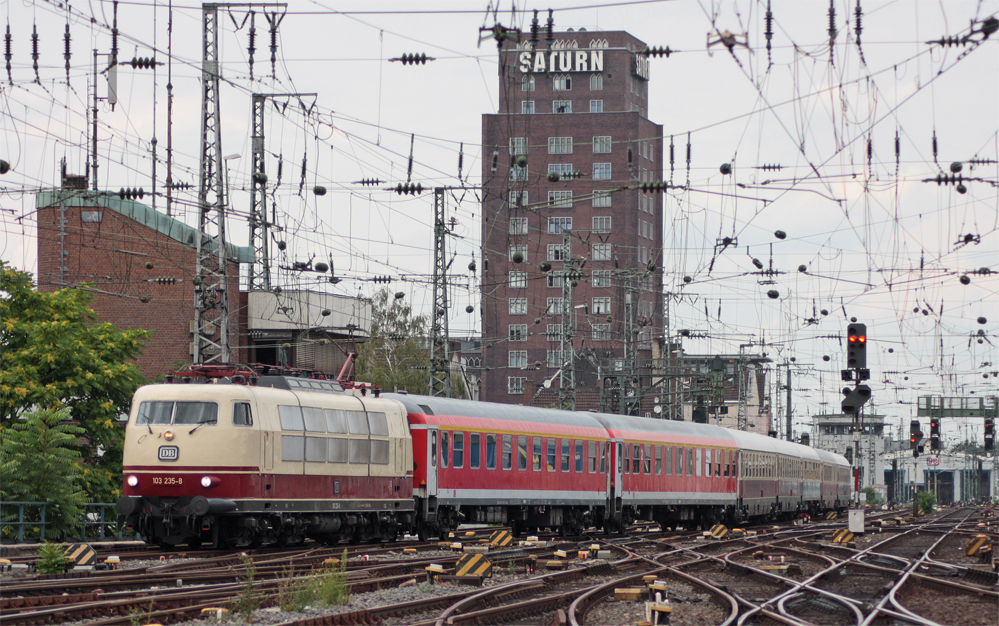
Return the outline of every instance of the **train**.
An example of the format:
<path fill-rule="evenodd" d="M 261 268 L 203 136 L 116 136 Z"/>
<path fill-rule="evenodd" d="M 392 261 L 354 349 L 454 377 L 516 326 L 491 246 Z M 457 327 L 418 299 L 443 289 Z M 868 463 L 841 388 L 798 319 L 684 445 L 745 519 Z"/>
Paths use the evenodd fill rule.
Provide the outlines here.
<path fill-rule="evenodd" d="M 569 536 L 591 527 L 615 534 L 637 519 L 655 521 L 666 527 L 692 527 L 818 514 L 848 506 L 852 491 L 850 464 L 842 455 L 756 434 L 706 424 L 392 393 L 336 381 L 284 376 L 261 376 L 253 381 L 236 377 L 211 383 L 146 384 L 135 393 L 125 430 L 123 494 L 116 504 L 119 520 L 149 542 L 165 547 L 295 545 L 309 538 L 324 543 L 392 540 L 404 532 L 424 538 L 443 537 L 463 523 L 504 524 L 517 535 L 547 529 Z"/>

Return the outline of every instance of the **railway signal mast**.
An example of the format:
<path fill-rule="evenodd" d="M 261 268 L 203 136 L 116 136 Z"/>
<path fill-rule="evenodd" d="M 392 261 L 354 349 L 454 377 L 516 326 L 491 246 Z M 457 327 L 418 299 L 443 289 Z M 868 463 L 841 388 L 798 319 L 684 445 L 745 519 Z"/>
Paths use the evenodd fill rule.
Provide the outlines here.
<path fill-rule="evenodd" d="M 843 390 L 844 398 L 841 405 L 842 413 L 853 416 L 854 458 L 854 484 L 858 499 L 860 490 L 859 479 L 860 456 L 859 451 L 860 425 L 860 414 L 862 406 L 871 398 L 871 388 L 861 382 L 870 379 L 870 371 L 867 367 L 867 330 L 865 324 L 857 323 L 856 318 L 852 318 L 847 327 L 847 369 L 841 370 L 841 377 L 843 381 L 855 383 L 854 388 L 845 387 Z"/>

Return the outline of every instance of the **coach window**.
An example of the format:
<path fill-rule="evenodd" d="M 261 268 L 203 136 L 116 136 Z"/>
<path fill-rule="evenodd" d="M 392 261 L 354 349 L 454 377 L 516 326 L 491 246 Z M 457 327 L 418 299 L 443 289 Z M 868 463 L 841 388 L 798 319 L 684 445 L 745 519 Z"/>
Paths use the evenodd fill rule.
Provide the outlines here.
<path fill-rule="evenodd" d="M 599 442 L 600 458 L 600 473 L 602 474 L 606 473 L 606 464 L 608 448 L 608 444 L 605 442 Z"/>
<path fill-rule="evenodd" d="M 570 441 L 566 439 L 561 439 L 561 472 L 568 472 L 570 463 Z"/>
<path fill-rule="evenodd" d="M 624 474 L 630 474 L 631 470 L 631 444 L 624 444 Z"/>
<path fill-rule="evenodd" d="M 448 431 L 441 431 L 441 468 L 448 468 L 449 444 L 449 435 Z"/>
<path fill-rule="evenodd" d="M 480 466 L 480 439 L 481 435 L 477 433 L 471 433 L 469 436 L 469 467 L 472 469 L 478 469 Z"/>
<path fill-rule="evenodd" d="M 651 475 L 652 471 L 651 467 L 652 461 L 652 447 L 649 443 L 644 446 L 644 457 L 643 455 L 644 467 L 643 472 L 647 475 Z"/>
<path fill-rule="evenodd" d="M 492 470 L 496 468 L 496 435 L 492 434 L 486 434 L 486 469 Z"/>
<path fill-rule="evenodd" d="M 431 466 L 436 467 L 437 465 L 437 456 L 438 436 L 438 432 L 435 430 L 431 432 L 431 445 L 430 456 Z"/>
<path fill-rule="evenodd" d="M 710 449 L 705 449 L 705 476 L 710 477 L 712 476 L 712 455 L 713 451 Z"/>
<path fill-rule="evenodd" d="M 542 471 L 542 444 L 541 437 L 533 437 L 532 444 L 533 448 L 532 453 L 532 467 L 533 471 Z"/>
<path fill-rule="evenodd" d="M 302 410 L 304 421 L 305 430 L 311 432 L 319 432 L 323 433 L 327 432 L 324 412 L 321 408 L 303 407 Z"/>
<path fill-rule="evenodd" d="M 347 434 L 348 432 L 346 416 L 344 411 L 339 409 L 327 409 L 323 412 L 325 413 L 327 431 L 330 433 L 341 434 Z"/>
<path fill-rule="evenodd" d="M 694 476 L 694 448 L 687 448 L 686 457 L 687 457 L 687 461 L 686 476 Z M 700 456 L 698 453 L 698 461 L 700 460 Z M 698 474 L 699 476 L 699 469 Z"/>
<path fill-rule="evenodd" d="M 295 406 L 279 405 L 279 417 L 282 429 L 287 430 L 302 431 L 304 428 L 301 407 Z"/>
<path fill-rule="evenodd" d="M 547 467 L 548 471 L 552 472 L 556 471 L 557 465 L 557 439 L 550 436 L 547 440 Z"/>
<path fill-rule="evenodd" d="M 453 468 L 459 468 L 463 467 L 464 445 L 464 433 L 456 432 L 453 435 Z"/>
<path fill-rule="evenodd" d="M 684 464 L 683 456 L 684 448 L 680 447 L 676 447 L 676 476 L 683 476 L 683 472 Z"/>
<path fill-rule="evenodd" d="M 503 471 L 512 469 L 512 435 L 503 435 L 502 464 Z"/>
<path fill-rule="evenodd" d="M 527 436 L 518 436 L 518 470 L 526 470 L 528 466 L 527 451 Z"/>
<path fill-rule="evenodd" d="M 233 408 L 232 421 L 234 425 L 241 426 L 252 426 L 253 422 L 252 418 L 251 407 L 249 403 L 234 403 Z"/>
<path fill-rule="evenodd" d="M 640 457 L 641 451 L 641 444 L 632 444 L 633 448 L 632 467 L 632 473 L 639 474 L 641 470 L 641 461 Z"/>
<path fill-rule="evenodd" d="M 694 452 L 695 454 L 695 459 L 694 468 L 695 470 L 694 475 L 699 477 L 702 473 L 702 448 L 696 448 Z"/>
<path fill-rule="evenodd" d="M 597 442 L 593 441 L 589 441 L 587 444 L 588 448 L 588 469 L 589 473 L 596 473 L 597 469 Z"/>
<path fill-rule="evenodd" d="M 584 470 L 584 465 L 583 456 L 584 452 L 583 448 L 584 442 L 581 440 L 575 440 L 575 454 L 574 458 L 575 462 L 575 473 L 582 473 Z"/>
<path fill-rule="evenodd" d="M 722 455 L 721 459 L 723 468 L 723 474 L 725 478 L 729 477 L 730 470 L 729 463 L 730 455 L 730 451 L 722 451 Z"/>
<path fill-rule="evenodd" d="M 656 445 L 654 455 L 655 453 L 655 475 L 662 475 L 662 465 L 663 447 L 659 445 Z"/>

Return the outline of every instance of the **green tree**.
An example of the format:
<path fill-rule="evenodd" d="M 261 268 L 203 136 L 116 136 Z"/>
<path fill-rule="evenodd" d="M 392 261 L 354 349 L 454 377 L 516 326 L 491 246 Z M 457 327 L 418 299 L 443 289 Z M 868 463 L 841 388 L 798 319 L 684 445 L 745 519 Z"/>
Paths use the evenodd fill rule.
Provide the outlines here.
<path fill-rule="evenodd" d="M 386 289 L 381 289 L 372 300 L 372 314 L 371 339 L 360 347 L 357 360 L 356 379 L 377 384 L 385 391 L 405 390 L 411 393 L 425 394 L 428 390 L 430 353 L 425 341 L 427 330 L 427 319 L 423 316 L 414 316 L 410 306 L 401 299 L 395 297 Z"/>
<path fill-rule="evenodd" d="M 0 490 L 0 499 L 7 501 L 21 501 L 55 503 L 46 507 L 46 539 L 63 538 L 74 532 L 84 511 L 86 499 L 83 490 L 84 483 L 76 439 L 85 433 L 83 429 L 68 422 L 68 409 L 42 410 L 24 415 L 22 419 L 0 431 L 0 469 L 4 478 Z M 40 507 L 28 507 L 25 520 L 41 521 Z M 8 509 L 4 515 L 16 517 L 16 513 Z"/>
<path fill-rule="evenodd" d="M 932 513 L 936 504 L 936 495 L 930 491 L 920 491 L 917 496 L 917 504 L 918 510 L 924 513 Z"/>
<path fill-rule="evenodd" d="M 109 323 L 99 323 L 89 303 L 90 295 L 84 289 L 65 289 L 50 293 L 38 292 L 28 275 L 0 262 L 0 430 L 8 428 L 20 418 L 39 409 L 68 409 L 68 417 L 84 430 L 76 442 L 83 460 L 83 480 L 88 497 L 98 501 L 111 501 L 120 494 L 120 484 L 123 431 L 117 417 L 127 411 L 133 392 L 144 380 L 136 365 L 130 361 L 139 355 L 148 332 L 144 330 L 121 330 Z"/>

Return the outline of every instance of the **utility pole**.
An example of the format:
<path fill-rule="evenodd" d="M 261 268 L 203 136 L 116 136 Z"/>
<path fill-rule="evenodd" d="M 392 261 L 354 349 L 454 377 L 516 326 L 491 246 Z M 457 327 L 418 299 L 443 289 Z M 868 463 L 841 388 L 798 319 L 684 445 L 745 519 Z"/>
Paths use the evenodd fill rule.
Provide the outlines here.
<path fill-rule="evenodd" d="M 430 340 L 431 348 L 431 365 L 429 387 L 429 396 L 451 397 L 448 315 L 449 305 L 448 301 L 447 278 L 446 237 L 448 230 L 445 221 L 445 188 L 437 186 L 434 190 L 434 259 L 433 286 L 433 309 Z"/>
<path fill-rule="evenodd" d="M 748 399 L 746 391 L 746 387 L 748 379 L 748 358 L 746 354 L 746 348 L 752 347 L 753 343 L 740 345 L 738 380 L 739 387 L 738 396 L 738 406 L 737 429 L 741 431 L 747 430 L 748 426 Z"/>
<path fill-rule="evenodd" d="M 790 363 L 788 363 L 786 375 L 786 405 L 785 409 L 786 431 L 786 441 L 793 441 L 792 418 L 792 377 Z"/>
<path fill-rule="evenodd" d="M 575 257 L 570 253 L 571 241 L 571 231 L 563 230 L 561 282 L 562 280 L 562 292 L 560 318 L 560 352 L 559 357 L 562 364 L 560 374 L 559 409 L 574 411 L 576 402 L 574 335 L 575 335 L 575 323 L 573 299 L 573 290 L 581 275 L 575 268 Z"/>

